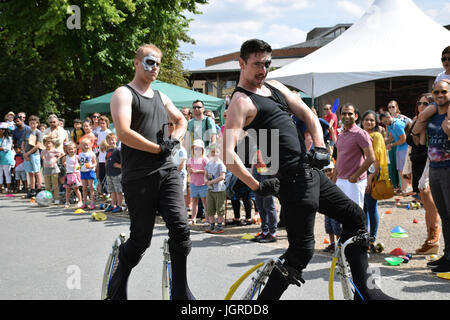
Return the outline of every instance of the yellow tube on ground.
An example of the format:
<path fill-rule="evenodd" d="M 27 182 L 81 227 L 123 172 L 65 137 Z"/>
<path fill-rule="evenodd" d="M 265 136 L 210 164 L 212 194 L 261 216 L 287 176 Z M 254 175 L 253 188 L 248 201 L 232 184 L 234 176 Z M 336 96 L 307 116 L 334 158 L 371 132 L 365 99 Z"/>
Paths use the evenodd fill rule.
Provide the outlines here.
<path fill-rule="evenodd" d="M 334 273 L 336 265 L 338 259 L 337 257 L 333 257 L 330 269 L 329 280 L 328 284 L 329 298 L 330 300 L 334 300 Z"/>

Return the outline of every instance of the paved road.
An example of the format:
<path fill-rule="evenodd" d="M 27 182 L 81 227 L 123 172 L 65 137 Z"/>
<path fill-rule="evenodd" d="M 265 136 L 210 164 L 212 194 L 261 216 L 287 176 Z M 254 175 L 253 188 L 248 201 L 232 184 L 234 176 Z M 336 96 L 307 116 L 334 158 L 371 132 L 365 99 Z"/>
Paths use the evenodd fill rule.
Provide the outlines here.
<path fill-rule="evenodd" d="M 89 215 L 75 215 L 73 209 L 64 209 L 60 207 L 41 208 L 24 200 L 6 198 L 1 195 L 0 200 L 0 222 L 2 238 L 0 245 L 0 299 L 13 300 L 29 299 L 34 300 L 95 300 L 99 299 L 103 270 L 112 240 L 121 232 L 128 232 L 129 222 L 126 218 L 110 217 L 104 222 L 93 221 Z M 254 243 L 235 238 L 216 236 L 194 231 L 192 235 L 193 247 L 188 260 L 188 275 L 191 288 L 197 299 L 204 300 L 222 300 L 233 282 L 251 266 L 267 258 L 280 255 L 284 250 L 273 246 Z M 432 276 L 405 272 L 399 272 L 392 268 L 378 268 L 382 276 L 381 284 L 386 293 L 401 299 L 420 300 L 450 300 L 450 283 Z M 167 233 L 164 226 L 156 225 L 152 244 L 141 262 L 133 271 L 129 283 L 129 298 L 139 300 L 155 300 L 160 299 L 161 268 L 162 252 L 160 248 Z M 300 288 L 291 286 L 282 297 L 283 300 L 324 300 L 328 299 L 327 290 L 328 269 L 331 261 L 328 256 L 316 255 L 312 260 L 304 275 L 306 284 Z"/>

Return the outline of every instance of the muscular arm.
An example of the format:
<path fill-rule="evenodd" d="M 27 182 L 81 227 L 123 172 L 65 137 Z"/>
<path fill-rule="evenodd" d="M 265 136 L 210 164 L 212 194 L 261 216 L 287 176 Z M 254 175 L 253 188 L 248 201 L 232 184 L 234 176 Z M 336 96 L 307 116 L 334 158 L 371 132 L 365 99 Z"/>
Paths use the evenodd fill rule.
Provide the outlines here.
<path fill-rule="evenodd" d="M 436 113 L 436 109 L 433 107 L 428 107 L 417 116 L 417 119 L 415 124 L 412 130 L 413 138 L 414 141 L 416 145 L 419 144 L 419 139 L 418 135 L 423 132 L 425 131 L 427 124 L 428 119 L 429 119 Z"/>
<path fill-rule="evenodd" d="M 128 146 L 135 149 L 156 154 L 160 152 L 160 148 L 159 145 L 148 140 L 140 134 L 130 128 L 132 115 L 132 94 L 126 87 L 119 87 L 114 93 L 111 99 L 110 105 L 111 113 L 119 140 Z"/>
<path fill-rule="evenodd" d="M 255 179 L 245 167 L 235 150 L 238 142 L 243 135 L 243 127 L 244 127 L 249 113 L 254 106 L 250 99 L 237 92 L 232 100 L 228 109 L 227 110 L 227 120 L 225 125 L 225 129 L 223 133 L 222 148 L 223 152 L 221 156 L 223 162 L 230 171 L 240 180 L 253 190 L 257 190 L 259 186 L 259 182 Z"/>
<path fill-rule="evenodd" d="M 325 148 L 325 144 L 323 138 L 323 131 L 318 118 L 314 114 L 311 110 L 303 101 L 300 97 L 292 92 L 285 86 L 279 82 L 274 80 L 268 81 L 268 82 L 282 92 L 285 97 L 289 107 L 292 112 L 301 120 L 305 122 L 308 132 L 310 133 L 315 147 L 320 147 Z"/>
<path fill-rule="evenodd" d="M 185 135 L 187 128 L 187 122 L 182 113 L 181 112 L 166 95 L 161 92 L 160 93 L 161 97 L 169 116 L 169 118 L 173 120 L 175 127 L 174 131 L 172 133 L 172 139 L 175 139 L 181 141 L 181 138 Z"/>

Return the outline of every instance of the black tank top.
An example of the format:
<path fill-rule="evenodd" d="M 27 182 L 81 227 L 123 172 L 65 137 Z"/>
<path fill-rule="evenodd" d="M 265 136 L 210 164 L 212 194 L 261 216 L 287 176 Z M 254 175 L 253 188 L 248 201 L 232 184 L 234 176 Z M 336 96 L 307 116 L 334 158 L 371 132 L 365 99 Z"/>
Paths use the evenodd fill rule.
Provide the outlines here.
<path fill-rule="evenodd" d="M 124 85 L 132 92 L 132 115 L 130 128 L 140 134 L 148 140 L 154 143 L 159 143 L 164 140 L 168 140 L 168 115 L 161 98 L 159 91 L 154 90 L 154 96 L 150 98 L 142 95 L 128 85 Z M 175 166 L 170 157 L 162 159 L 160 155 L 135 149 L 128 146 L 122 142 L 121 153 L 122 161 L 122 181 L 127 182 L 139 179 L 152 174 L 162 169 L 167 169 Z"/>
<path fill-rule="evenodd" d="M 252 101 L 256 107 L 257 113 L 255 117 L 251 123 L 243 128 L 247 133 L 250 128 L 253 135 L 256 134 L 257 146 L 264 154 L 263 146 L 267 146 L 267 151 L 265 154 L 272 159 L 278 155 L 272 155 L 271 135 L 277 132 L 272 132 L 273 129 L 278 129 L 279 153 L 278 158 L 279 168 L 278 172 L 282 174 L 298 167 L 300 163 L 304 161 L 306 156 L 304 139 L 289 114 L 288 105 L 284 96 L 277 88 L 265 83 L 265 86 L 271 90 L 271 96 L 267 97 L 250 92 L 240 87 L 236 87 L 235 92 L 241 92 L 247 95 Z M 266 134 L 262 129 L 267 129 Z"/>

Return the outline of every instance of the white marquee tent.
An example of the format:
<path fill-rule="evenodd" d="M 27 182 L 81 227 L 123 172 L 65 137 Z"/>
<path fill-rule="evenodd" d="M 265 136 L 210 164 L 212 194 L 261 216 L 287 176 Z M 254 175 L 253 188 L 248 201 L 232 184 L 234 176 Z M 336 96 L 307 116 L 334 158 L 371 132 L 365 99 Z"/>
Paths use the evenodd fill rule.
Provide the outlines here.
<path fill-rule="evenodd" d="M 375 0 L 366 13 L 350 28 L 335 40 L 307 56 L 269 73 L 267 79 L 274 79 L 303 91 L 313 97 L 319 97 L 334 90 L 355 84 L 373 80 L 405 76 L 430 76 L 434 77 L 443 70 L 440 58 L 443 49 L 450 45 L 450 31 L 434 21 L 417 7 L 412 0 Z"/>

